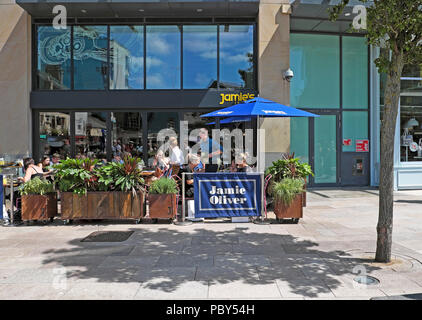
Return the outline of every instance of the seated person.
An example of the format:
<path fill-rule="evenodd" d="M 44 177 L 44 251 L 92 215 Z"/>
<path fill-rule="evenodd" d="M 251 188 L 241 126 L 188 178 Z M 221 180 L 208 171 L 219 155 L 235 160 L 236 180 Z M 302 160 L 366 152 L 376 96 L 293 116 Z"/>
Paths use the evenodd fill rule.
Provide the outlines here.
<path fill-rule="evenodd" d="M 234 160 L 232 161 L 232 165 L 230 169 L 231 172 L 251 172 L 253 171 L 251 167 L 247 164 L 247 160 L 248 154 L 246 153 L 240 153 L 236 155 Z"/>
<path fill-rule="evenodd" d="M 50 170 L 46 172 L 43 172 L 42 168 L 38 166 L 36 166 L 34 160 L 31 158 L 25 158 L 24 161 L 25 176 L 23 178 L 21 177 L 18 178 L 19 181 L 26 182 L 36 177 L 42 178 L 47 176 L 51 174 L 53 170 Z"/>
<path fill-rule="evenodd" d="M 169 176 L 171 173 L 170 159 L 166 157 L 165 156 L 163 150 L 158 150 L 156 154 L 153 162 L 152 165 L 155 170 L 156 171 L 154 175 L 158 178 L 164 175 Z"/>
<path fill-rule="evenodd" d="M 41 168 L 42 168 L 43 172 L 47 172 L 51 169 L 49 169 L 50 163 L 50 157 L 48 155 L 44 155 L 46 156 L 43 156 L 42 161 L 36 165 Z"/>
<path fill-rule="evenodd" d="M 187 172 L 198 173 L 205 172 L 205 168 L 203 163 L 201 161 L 199 156 L 194 154 L 188 154 L 188 168 Z M 185 196 L 190 198 L 193 197 L 194 193 L 193 179 L 193 175 L 187 175 L 185 181 Z"/>

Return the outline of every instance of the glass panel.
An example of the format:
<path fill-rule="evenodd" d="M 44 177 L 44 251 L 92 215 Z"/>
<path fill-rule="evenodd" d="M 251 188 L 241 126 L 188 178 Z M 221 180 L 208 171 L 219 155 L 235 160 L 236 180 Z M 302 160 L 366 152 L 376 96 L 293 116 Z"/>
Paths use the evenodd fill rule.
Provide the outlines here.
<path fill-rule="evenodd" d="M 38 160 L 41 160 L 43 156 L 50 156 L 52 161 L 56 162 L 60 159 L 64 159 L 71 156 L 70 133 L 70 114 L 61 112 L 40 112 L 39 117 L 40 132 L 39 141 L 39 151 Z"/>
<path fill-rule="evenodd" d="M 124 156 L 129 155 L 140 158 L 142 158 L 143 153 L 142 128 L 142 121 L 141 114 L 137 112 L 111 112 L 112 132 L 112 152 L 114 161 L 120 161 Z"/>
<path fill-rule="evenodd" d="M 107 78 L 107 26 L 75 26 L 74 29 L 73 50 L 74 68 L 74 90 L 100 90 L 106 88 Z"/>
<path fill-rule="evenodd" d="M 225 88 L 254 88 L 253 57 L 253 25 L 225 25 L 220 27 L 220 87 Z"/>
<path fill-rule="evenodd" d="M 339 108 L 340 100 L 339 77 L 340 73 L 339 40 L 339 36 L 323 35 L 299 34 L 290 34 L 290 51 L 291 67 L 295 75 L 291 82 L 291 104 L 293 107 L 310 108 Z"/>
<path fill-rule="evenodd" d="M 147 114 L 148 130 L 148 166 L 151 167 L 154 160 L 154 157 L 159 147 L 157 139 L 157 135 L 160 130 L 165 129 L 170 129 L 174 130 L 178 135 L 179 131 L 179 114 L 176 112 L 156 112 L 154 113 L 150 112 Z"/>
<path fill-rule="evenodd" d="M 295 154 L 295 157 L 298 157 L 303 162 L 309 163 L 309 138 L 308 134 L 309 126 L 308 124 L 309 122 L 308 118 L 291 118 L 290 121 L 290 142 L 291 140 L 290 151 Z"/>
<path fill-rule="evenodd" d="M 422 161 L 422 81 L 408 80 L 402 80 L 402 91 L 400 99 L 400 131 L 401 137 L 400 158 L 402 162 L 407 162 Z"/>
<path fill-rule="evenodd" d="M 403 70 L 402 77 L 407 77 L 422 78 L 422 64 L 418 64 L 420 65 L 405 65 L 404 69 Z"/>
<path fill-rule="evenodd" d="M 365 37 L 343 37 L 343 46 L 342 50 L 343 56 L 343 108 L 351 108 L 364 109 L 368 108 L 368 48 Z"/>
<path fill-rule="evenodd" d="M 356 152 L 356 139 L 368 139 L 368 112 L 364 111 L 344 111 L 343 114 L 343 140 L 350 140 L 350 144 L 348 141 L 345 145 L 344 141 L 342 148 L 343 152 Z"/>
<path fill-rule="evenodd" d="M 143 70 L 144 66 L 144 55 L 143 51 L 144 43 L 143 26 L 110 26 L 110 89 L 144 89 L 144 83 Z"/>
<path fill-rule="evenodd" d="M 147 26 L 146 45 L 147 63 L 146 70 L 146 83 L 147 89 L 180 89 L 180 65 L 181 35 L 179 26 Z"/>
<path fill-rule="evenodd" d="M 337 123 L 335 115 L 325 115 L 314 119 L 315 123 L 314 141 L 314 157 L 315 183 L 336 183 L 337 171 L 337 167 L 336 132 L 336 127 Z"/>
<path fill-rule="evenodd" d="M 91 158 L 106 159 L 106 122 L 107 112 L 75 112 L 75 135 L 76 157 L 81 158 Z"/>
<path fill-rule="evenodd" d="M 217 73 L 217 26 L 183 26 L 183 88 L 190 89 L 202 89 L 216 87 Z"/>
<path fill-rule="evenodd" d="M 70 29 L 69 27 L 64 30 L 59 30 L 55 29 L 51 26 L 38 26 L 37 44 L 38 48 L 37 69 L 38 89 L 45 90 L 63 90 L 70 89 L 71 75 L 71 56 L 70 49 L 71 43 Z"/>

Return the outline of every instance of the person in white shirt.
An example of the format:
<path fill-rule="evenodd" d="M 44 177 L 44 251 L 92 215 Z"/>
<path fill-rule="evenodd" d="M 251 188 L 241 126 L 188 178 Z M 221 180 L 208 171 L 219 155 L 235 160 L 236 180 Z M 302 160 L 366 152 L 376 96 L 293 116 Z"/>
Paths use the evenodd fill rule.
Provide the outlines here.
<path fill-rule="evenodd" d="M 182 166 L 184 164 L 184 160 L 183 151 L 179 148 L 178 144 L 177 139 L 176 137 L 171 137 L 169 138 L 170 150 L 170 164 L 174 164 Z"/>

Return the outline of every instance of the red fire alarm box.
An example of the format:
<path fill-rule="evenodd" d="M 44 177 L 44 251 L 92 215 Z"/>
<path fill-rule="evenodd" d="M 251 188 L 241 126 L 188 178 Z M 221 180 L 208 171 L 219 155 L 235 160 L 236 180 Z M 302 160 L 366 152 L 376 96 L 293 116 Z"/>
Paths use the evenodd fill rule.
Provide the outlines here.
<path fill-rule="evenodd" d="M 361 140 L 356 140 L 356 152 L 369 152 L 369 140 L 365 139 Z"/>
<path fill-rule="evenodd" d="M 343 139 L 343 145 L 346 146 L 351 146 L 352 142 L 352 140 L 350 139 Z"/>

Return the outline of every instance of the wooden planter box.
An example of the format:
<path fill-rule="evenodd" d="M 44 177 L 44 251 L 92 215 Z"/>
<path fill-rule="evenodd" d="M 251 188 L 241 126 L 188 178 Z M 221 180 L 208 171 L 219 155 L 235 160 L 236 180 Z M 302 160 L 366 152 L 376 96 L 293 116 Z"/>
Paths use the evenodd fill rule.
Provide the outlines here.
<path fill-rule="evenodd" d="M 81 219 L 133 219 L 140 220 L 144 214 L 144 193 L 139 190 L 136 197 L 130 192 L 120 192 L 115 191 L 111 192 L 88 192 L 86 195 L 82 196 L 68 192 L 61 192 L 61 217 L 66 220 Z"/>
<path fill-rule="evenodd" d="M 306 207 L 306 191 L 307 183 L 305 179 L 304 190 L 304 192 L 302 194 L 302 206 L 305 207 Z"/>
<path fill-rule="evenodd" d="M 275 201 L 274 204 L 274 213 L 278 219 L 283 219 L 290 218 L 299 219 L 303 217 L 303 204 L 302 206 L 303 200 L 302 201 L 303 196 L 302 193 L 297 195 L 290 205 L 291 206 L 286 206 L 285 204 L 280 201 Z"/>
<path fill-rule="evenodd" d="M 57 215 L 57 193 L 52 193 L 45 195 L 22 195 L 22 221 L 37 220 L 49 220 Z"/>
<path fill-rule="evenodd" d="M 177 213 L 176 198 L 176 194 L 149 194 L 148 199 L 149 197 L 149 214 L 150 218 L 168 219 L 172 219 L 176 217 Z"/>

